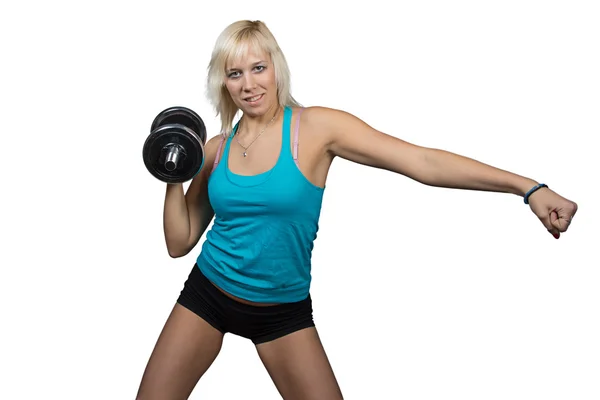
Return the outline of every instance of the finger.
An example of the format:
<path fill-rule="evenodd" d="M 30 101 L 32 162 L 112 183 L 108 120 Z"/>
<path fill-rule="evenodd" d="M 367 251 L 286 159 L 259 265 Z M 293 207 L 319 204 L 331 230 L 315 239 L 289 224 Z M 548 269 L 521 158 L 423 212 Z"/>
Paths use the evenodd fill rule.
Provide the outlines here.
<path fill-rule="evenodd" d="M 551 235 L 556 239 L 559 239 L 560 237 L 560 231 L 559 231 L 554 228 L 549 230 L 548 230 Z"/>
<path fill-rule="evenodd" d="M 553 228 L 560 232 L 566 232 L 569 227 L 572 220 L 573 216 L 566 212 L 561 210 L 558 214 L 554 212 L 551 215 L 551 223 Z"/>
<path fill-rule="evenodd" d="M 552 234 L 554 238 L 559 239 L 560 235 L 560 230 L 555 227 L 554 224 L 557 219 L 558 221 L 558 214 L 554 211 L 552 211 L 549 216 L 542 218 L 541 220 L 544 225 L 550 234 Z"/>
<path fill-rule="evenodd" d="M 557 220 L 552 222 L 553 228 L 554 228 L 560 232 L 564 232 L 567 231 L 571 221 L 569 219 L 565 218 L 558 218 Z"/>

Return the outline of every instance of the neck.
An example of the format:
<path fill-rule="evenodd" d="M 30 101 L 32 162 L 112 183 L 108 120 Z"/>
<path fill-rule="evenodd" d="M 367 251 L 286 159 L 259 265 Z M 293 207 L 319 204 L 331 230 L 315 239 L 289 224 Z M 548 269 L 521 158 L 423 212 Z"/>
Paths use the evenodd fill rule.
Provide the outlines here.
<path fill-rule="evenodd" d="M 240 126 L 245 133 L 253 133 L 260 132 L 264 127 L 270 123 L 270 126 L 274 125 L 279 116 L 280 108 L 281 108 L 279 104 L 274 104 L 268 108 L 268 110 L 264 114 L 260 115 L 256 115 L 248 114 L 244 113 L 242 117 Z"/>

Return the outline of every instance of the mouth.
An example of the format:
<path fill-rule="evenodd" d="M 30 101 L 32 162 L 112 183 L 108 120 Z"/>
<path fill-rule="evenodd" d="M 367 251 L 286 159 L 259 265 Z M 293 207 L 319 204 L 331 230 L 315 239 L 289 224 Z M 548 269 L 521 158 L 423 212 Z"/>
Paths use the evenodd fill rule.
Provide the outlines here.
<path fill-rule="evenodd" d="M 264 95 L 265 94 L 261 94 L 251 97 L 243 99 L 245 100 L 245 101 L 250 103 L 254 103 L 260 100 Z"/>

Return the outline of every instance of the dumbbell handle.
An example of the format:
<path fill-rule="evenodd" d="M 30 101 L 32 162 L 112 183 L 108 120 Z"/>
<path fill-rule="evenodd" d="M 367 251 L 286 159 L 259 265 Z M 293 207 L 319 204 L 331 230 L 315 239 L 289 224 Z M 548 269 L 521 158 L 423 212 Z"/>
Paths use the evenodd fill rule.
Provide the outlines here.
<path fill-rule="evenodd" d="M 182 146 L 175 144 L 169 144 L 165 146 L 167 152 L 165 160 L 165 169 L 170 172 L 174 171 L 178 166 L 180 159 L 185 155 Z"/>

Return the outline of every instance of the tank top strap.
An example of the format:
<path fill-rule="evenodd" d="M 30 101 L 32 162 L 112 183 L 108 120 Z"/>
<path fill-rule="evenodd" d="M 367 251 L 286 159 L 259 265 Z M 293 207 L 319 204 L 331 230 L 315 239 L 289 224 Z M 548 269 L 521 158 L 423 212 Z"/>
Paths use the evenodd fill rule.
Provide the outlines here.
<path fill-rule="evenodd" d="M 296 122 L 294 130 L 293 151 L 293 158 L 296 165 L 298 165 L 298 156 L 299 136 L 299 132 L 300 118 L 302 113 L 305 107 L 301 107 L 296 118 Z"/>
<path fill-rule="evenodd" d="M 288 106 L 284 106 L 284 113 L 282 127 L 282 145 L 281 149 L 283 158 L 288 159 L 292 157 L 291 146 L 291 141 L 290 137 L 291 133 L 292 109 Z"/>
<path fill-rule="evenodd" d="M 224 143 L 227 139 L 225 135 L 222 134 L 220 139 L 219 144 L 215 157 L 213 164 L 212 170 L 211 174 L 215 170 L 220 160 L 222 147 Z"/>
<path fill-rule="evenodd" d="M 231 142 L 239 126 L 240 121 L 238 121 L 234 126 L 231 132 L 227 137 L 225 144 L 225 148 L 223 152 L 222 159 L 223 160 L 228 160 L 228 158 Z"/>

